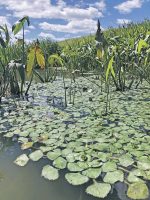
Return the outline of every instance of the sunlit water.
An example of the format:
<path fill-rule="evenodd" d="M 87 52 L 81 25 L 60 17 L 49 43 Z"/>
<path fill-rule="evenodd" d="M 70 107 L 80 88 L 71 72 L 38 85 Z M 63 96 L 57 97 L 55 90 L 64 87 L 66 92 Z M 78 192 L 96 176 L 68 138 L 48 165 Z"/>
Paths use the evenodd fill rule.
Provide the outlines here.
<path fill-rule="evenodd" d="M 45 179 L 40 176 L 43 166 L 49 162 L 47 159 L 42 159 L 39 161 L 37 166 L 37 162 L 30 161 L 27 166 L 23 167 L 16 166 L 13 162 L 22 152 L 17 144 L 10 141 L 3 141 L 4 145 L 0 152 L 0 200 L 94 200 L 98 199 L 86 194 L 85 192 L 86 184 L 83 186 L 74 187 L 67 183 L 64 177 L 64 173 L 62 172 L 59 179 L 56 181 L 49 181 Z M 119 198 L 116 190 L 114 189 L 112 194 L 103 200 L 128 200 L 123 193 L 123 189 L 121 185 L 116 188 L 118 188 L 119 196 L 122 198 Z"/>

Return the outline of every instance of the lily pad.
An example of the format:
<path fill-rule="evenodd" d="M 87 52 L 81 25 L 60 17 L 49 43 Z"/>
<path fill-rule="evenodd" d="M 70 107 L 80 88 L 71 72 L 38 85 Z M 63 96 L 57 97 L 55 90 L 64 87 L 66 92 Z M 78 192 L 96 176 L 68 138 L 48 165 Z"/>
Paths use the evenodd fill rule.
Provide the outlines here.
<path fill-rule="evenodd" d="M 95 179 L 99 177 L 101 173 L 101 168 L 90 168 L 82 172 L 82 174 L 90 178 Z"/>
<path fill-rule="evenodd" d="M 18 157 L 17 158 L 14 162 L 16 165 L 20 166 L 24 166 L 28 163 L 29 159 L 27 155 L 25 154 L 23 154 Z"/>
<path fill-rule="evenodd" d="M 129 198 L 138 200 L 147 199 L 149 195 L 149 191 L 147 185 L 145 183 L 137 182 L 138 183 L 134 183 L 129 186 L 127 193 L 127 195 Z"/>
<path fill-rule="evenodd" d="M 134 161 L 131 157 L 130 155 L 122 155 L 119 159 L 120 165 L 121 165 L 125 167 L 127 167 L 133 164 L 134 162 Z"/>
<path fill-rule="evenodd" d="M 43 157 L 43 152 L 41 150 L 37 150 L 35 151 L 30 154 L 29 153 L 29 158 L 33 161 L 37 161 Z"/>
<path fill-rule="evenodd" d="M 56 168 L 61 169 L 65 169 L 66 167 L 67 162 L 64 158 L 60 157 L 57 158 L 57 159 L 53 161 L 53 164 Z"/>
<path fill-rule="evenodd" d="M 59 178 L 59 174 L 57 169 L 49 165 L 47 165 L 43 167 L 41 176 L 42 176 L 47 179 L 50 180 L 55 180 Z"/>
<path fill-rule="evenodd" d="M 107 161 L 109 162 L 104 163 L 102 167 L 102 171 L 105 172 L 109 172 L 114 171 L 118 168 L 117 167 L 116 163 L 112 161 Z"/>
<path fill-rule="evenodd" d="M 47 158 L 51 160 L 55 160 L 57 158 L 61 155 L 61 152 L 55 152 L 57 151 L 53 152 L 48 152 L 47 154 Z"/>
<path fill-rule="evenodd" d="M 111 189 L 111 185 L 106 183 L 99 183 L 95 181 L 93 184 L 87 187 L 86 192 L 91 195 L 95 197 L 101 198 L 105 198 L 107 196 Z"/>
<path fill-rule="evenodd" d="M 24 143 L 21 145 L 21 149 L 24 150 L 32 147 L 33 146 L 33 142 L 26 142 L 28 143 Z"/>
<path fill-rule="evenodd" d="M 82 175 L 79 173 L 67 173 L 65 176 L 66 179 L 70 184 L 75 185 L 81 185 L 87 182 L 88 182 L 89 178 L 86 176 Z"/>
<path fill-rule="evenodd" d="M 83 169 L 76 163 L 68 163 L 67 167 L 69 171 L 76 172 L 83 171 Z"/>
<path fill-rule="evenodd" d="M 124 173 L 120 170 L 116 170 L 118 171 L 111 172 L 107 172 L 103 180 L 104 180 L 104 182 L 112 184 L 116 183 L 118 181 L 123 182 L 124 178 Z"/>

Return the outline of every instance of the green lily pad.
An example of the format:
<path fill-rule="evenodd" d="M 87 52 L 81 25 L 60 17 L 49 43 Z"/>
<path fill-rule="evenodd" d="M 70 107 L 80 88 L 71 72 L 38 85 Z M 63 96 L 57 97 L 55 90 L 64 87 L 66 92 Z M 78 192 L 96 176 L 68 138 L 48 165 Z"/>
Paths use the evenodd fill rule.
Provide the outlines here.
<path fill-rule="evenodd" d="M 116 183 L 118 181 L 123 182 L 124 178 L 124 173 L 120 170 L 116 170 L 118 171 L 111 172 L 107 172 L 103 180 L 104 180 L 104 182 L 112 184 Z"/>
<path fill-rule="evenodd" d="M 59 157 L 53 161 L 53 164 L 56 168 L 61 169 L 65 169 L 66 167 L 67 162 L 64 158 L 60 157 Z"/>
<path fill-rule="evenodd" d="M 145 182 L 143 180 L 136 176 L 136 174 L 132 172 L 130 172 L 127 178 L 127 179 L 130 183 L 141 182 Z"/>
<path fill-rule="evenodd" d="M 75 185 L 81 185 L 87 182 L 88 182 L 89 178 L 86 176 L 82 175 L 79 173 L 67 173 L 65 176 L 66 179 L 70 184 Z"/>
<path fill-rule="evenodd" d="M 61 152 L 53 151 L 55 152 L 48 152 L 47 154 L 47 158 L 51 160 L 55 160 L 57 158 L 61 155 Z"/>
<path fill-rule="evenodd" d="M 57 169 L 49 165 L 47 165 L 43 167 L 41 175 L 42 176 L 47 179 L 50 180 L 55 180 L 59 178 L 59 174 Z"/>
<path fill-rule="evenodd" d="M 101 198 L 105 198 L 107 196 L 111 189 L 111 185 L 106 183 L 99 183 L 95 181 L 92 185 L 88 186 L 86 190 L 86 193 L 91 195 L 95 197 Z"/>
<path fill-rule="evenodd" d="M 118 168 L 117 167 L 116 163 L 112 161 L 107 161 L 109 162 L 104 163 L 102 167 L 102 171 L 105 172 L 109 172 L 114 171 Z"/>
<path fill-rule="evenodd" d="M 24 150 L 32 147 L 33 146 L 33 142 L 26 142 L 28 143 L 24 143 L 21 145 L 21 149 Z"/>
<path fill-rule="evenodd" d="M 138 161 L 137 164 L 138 168 L 144 170 L 150 170 L 150 161 L 148 160 L 144 161 Z"/>
<path fill-rule="evenodd" d="M 130 155 L 122 155 L 119 159 L 120 165 L 121 165 L 125 167 L 127 167 L 133 164 L 134 162 L 134 161 L 131 157 Z"/>
<path fill-rule="evenodd" d="M 37 150 L 35 151 L 30 154 L 29 153 L 29 158 L 33 161 L 37 161 L 43 157 L 43 152 L 41 150 Z"/>
<path fill-rule="evenodd" d="M 27 155 L 25 154 L 23 154 L 18 157 L 17 158 L 14 162 L 16 165 L 20 166 L 24 166 L 28 163 L 29 159 Z"/>
<path fill-rule="evenodd" d="M 145 183 L 137 182 L 138 183 L 134 183 L 130 185 L 129 186 L 129 187 L 127 191 L 127 195 L 129 198 L 138 200 L 147 199 L 149 195 L 149 191 L 147 185 Z"/>
<path fill-rule="evenodd" d="M 74 172 L 84 171 L 83 170 L 77 163 L 68 163 L 67 167 L 69 171 Z"/>
<path fill-rule="evenodd" d="M 90 178 L 95 179 L 99 177 L 101 173 L 101 168 L 90 168 L 82 172 L 82 174 Z"/>

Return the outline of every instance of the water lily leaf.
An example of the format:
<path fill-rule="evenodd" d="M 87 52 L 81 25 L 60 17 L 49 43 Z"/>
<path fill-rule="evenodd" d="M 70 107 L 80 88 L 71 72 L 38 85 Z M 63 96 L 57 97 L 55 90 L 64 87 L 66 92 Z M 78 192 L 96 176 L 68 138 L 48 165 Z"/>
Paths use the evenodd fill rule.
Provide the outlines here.
<path fill-rule="evenodd" d="M 90 178 L 95 179 L 99 177 L 101 173 L 101 168 L 90 168 L 82 172 L 82 174 Z"/>
<path fill-rule="evenodd" d="M 72 153 L 72 150 L 70 149 L 66 149 L 62 150 L 62 156 L 66 157 L 67 155 Z"/>
<path fill-rule="evenodd" d="M 138 183 L 134 183 L 130 185 L 127 191 L 127 195 L 129 198 L 138 200 L 147 199 L 149 195 L 149 191 L 147 185 L 145 183 L 137 182 Z"/>
<path fill-rule="evenodd" d="M 120 165 L 125 166 L 123 167 L 127 167 L 133 164 L 134 162 L 134 160 L 130 157 L 132 156 L 126 155 L 122 155 L 119 159 Z"/>
<path fill-rule="evenodd" d="M 41 176 L 42 176 L 47 179 L 50 180 L 55 180 L 59 178 L 59 174 L 57 169 L 49 165 L 47 165 L 43 167 Z"/>
<path fill-rule="evenodd" d="M 43 153 L 53 150 L 53 147 L 47 146 L 40 146 L 40 149 Z"/>
<path fill-rule="evenodd" d="M 30 154 L 29 153 L 29 158 L 33 161 L 37 161 L 43 157 L 43 152 L 41 150 L 37 150 L 35 151 Z"/>
<path fill-rule="evenodd" d="M 138 161 L 137 164 L 138 168 L 141 169 L 146 170 L 150 170 L 150 161 L 148 160 L 146 161 Z"/>
<path fill-rule="evenodd" d="M 120 170 L 116 170 L 118 171 L 111 172 L 107 172 L 103 180 L 104 180 L 104 182 L 108 183 L 113 184 L 118 181 L 123 182 L 124 178 L 124 173 Z"/>
<path fill-rule="evenodd" d="M 85 176 L 80 174 L 81 173 L 67 173 L 65 176 L 66 179 L 70 184 L 75 185 L 81 185 L 87 182 L 88 182 L 89 178 Z"/>
<path fill-rule="evenodd" d="M 101 198 L 105 198 L 107 196 L 111 189 L 111 185 L 106 183 L 99 183 L 95 181 L 92 185 L 88 186 L 86 190 L 86 193 L 91 195 L 95 197 Z"/>
<path fill-rule="evenodd" d="M 118 168 L 117 167 L 116 163 L 112 161 L 107 161 L 109 162 L 104 163 L 102 167 L 102 171 L 105 172 L 109 172 L 114 171 Z"/>
<path fill-rule="evenodd" d="M 25 154 L 23 154 L 18 157 L 17 158 L 14 162 L 16 165 L 20 166 L 24 166 L 28 163 L 29 159 L 27 155 Z"/>
<path fill-rule="evenodd" d="M 4 137 L 10 138 L 14 136 L 14 132 L 9 132 L 5 134 Z"/>
<path fill-rule="evenodd" d="M 53 164 L 56 168 L 61 169 L 65 169 L 66 167 L 67 162 L 64 158 L 60 157 L 57 158 L 57 159 L 53 161 Z"/>
<path fill-rule="evenodd" d="M 84 170 L 76 163 L 68 163 L 67 167 L 69 171 L 75 172 L 82 171 Z"/>
<path fill-rule="evenodd" d="M 61 152 L 53 151 L 55 152 L 48 152 L 47 154 L 47 158 L 51 160 L 55 160 L 57 158 L 61 155 Z"/>
<path fill-rule="evenodd" d="M 130 183 L 141 182 L 145 182 L 143 180 L 136 176 L 136 174 L 132 172 L 130 172 L 127 178 L 127 179 Z"/>
<path fill-rule="evenodd" d="M 24 143 L 21 145 L 21 149 L 24 150 L 32 147 L 33 146 L 33 142 L 26 142 L 28 143 Z"/>

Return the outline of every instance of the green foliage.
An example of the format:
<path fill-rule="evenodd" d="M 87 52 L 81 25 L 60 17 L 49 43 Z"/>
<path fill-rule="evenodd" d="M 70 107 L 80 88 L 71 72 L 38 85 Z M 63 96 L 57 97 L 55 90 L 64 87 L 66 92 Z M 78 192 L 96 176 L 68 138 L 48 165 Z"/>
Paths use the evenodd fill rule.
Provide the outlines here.
<path fill-rule="evenodd" d="M 30 23 L 29 18 L 30 17 L 26 16 L 24 17 L 17 22 L 17 23 L 12 26 L 12 31 L 14 34 L 15 36 L 19 31 L 20 33 L 20 31 L 24 26 L 24 25 L 26 21 L 29 27 Z"/>

